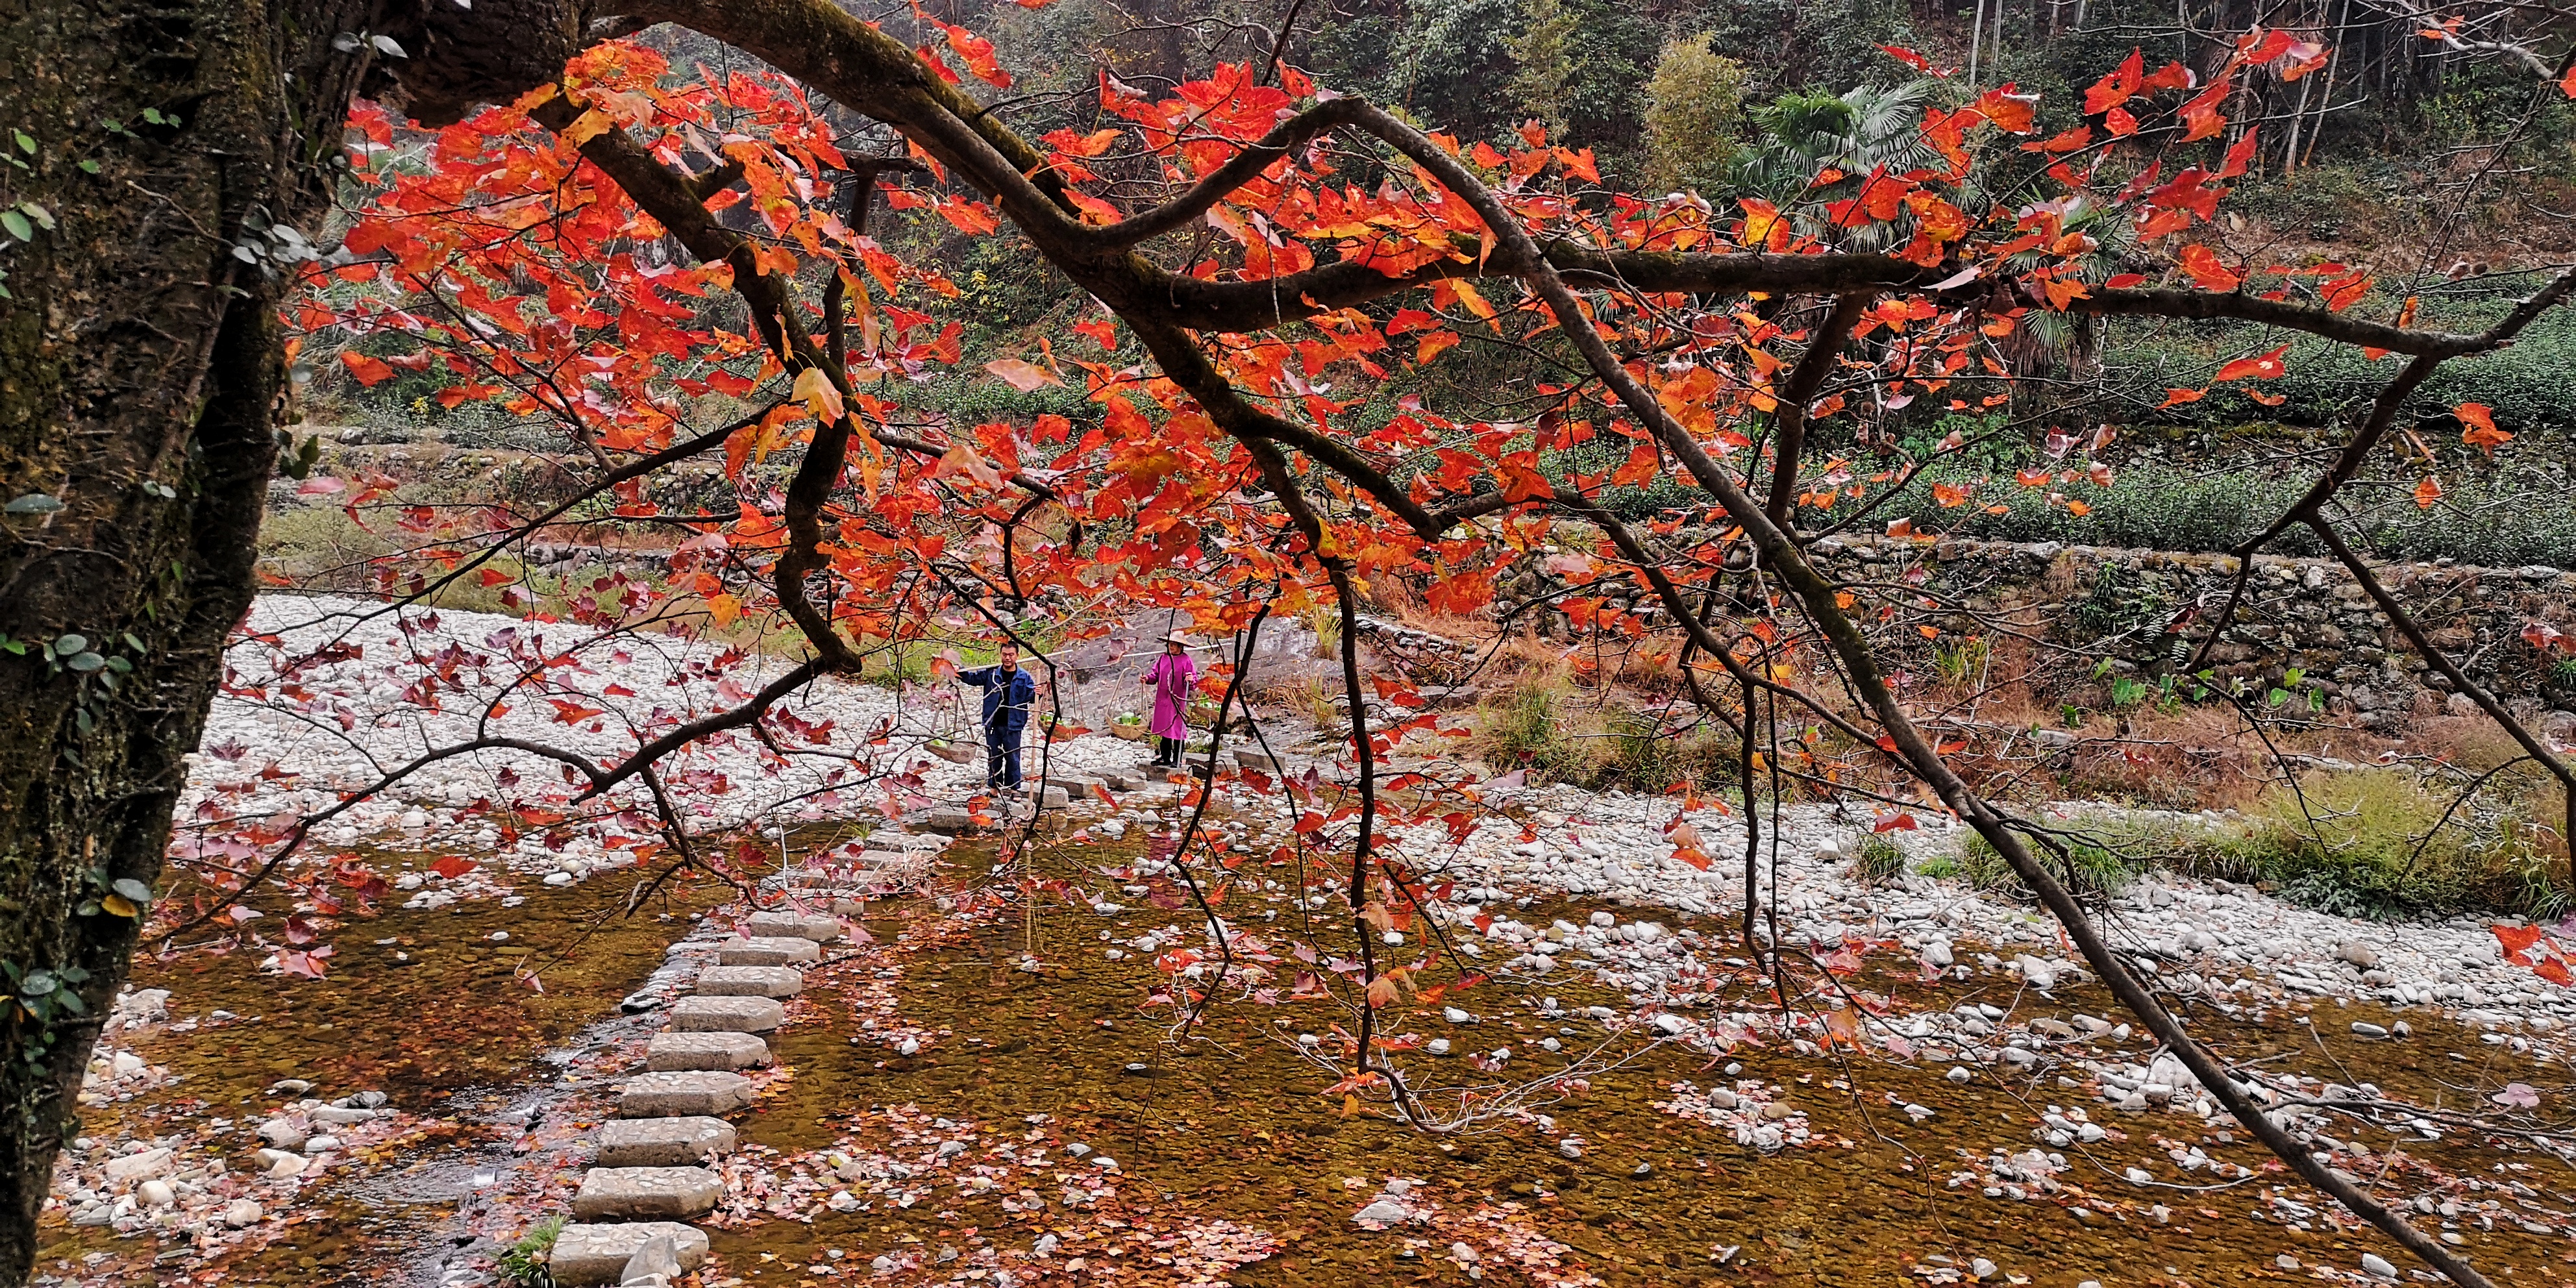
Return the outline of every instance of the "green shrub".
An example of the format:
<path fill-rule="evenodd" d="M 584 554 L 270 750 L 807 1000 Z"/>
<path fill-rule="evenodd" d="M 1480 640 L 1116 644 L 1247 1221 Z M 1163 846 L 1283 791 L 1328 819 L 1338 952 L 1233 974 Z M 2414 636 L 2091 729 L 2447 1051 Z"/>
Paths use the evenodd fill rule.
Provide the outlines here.
<path fill-rule="evenodd" d="M 2248 216 L 2267 219 L 2276 226 L 2296 228 L 2312 236 L 2327 237 L 2340 236 L 2356 212 L 2383 209 L 2406 195 L 2401 191 L 2392 192 L 2389 185 L 2374 183 L 2369 175 L 2349 164 L 2314 164 L 2272 180 L 2238 184 L 2237 197 L 2230 205 Z"/>
<path fill-rule="evenodd" d="M 428 581 L 437 581 L 448 569 L 426 559 L 405 559 L 401 550 L 380 535 L 356 523 L 342 508 L 299 504 L 274 510 L 263 517 L 260 539 L 261 563 L 305 589 L 373 594 L 381 589 L 376 576 L 381 567 L 392 567 L 406 579 L 415 572 Z M 487 585 L 477 576 L 458 579 L 431 594 L 425 602 L 433 608 L 503 614 L 510 610 L 499 586 Z M 561 570 L 532 576 L 527 566 L 514 556 L 500 554 L 480 566 L 510 577 L 504 585 L 526 580 L 528 590 L 543 595 L 567 579 Z M 576 570 L 586 578 L 601 571 L 593 565 Z"/>
<path fill-rule="evenodd" d="M 2435 415 L 2462 402 L 2478 401 L 2496 409 L 2500 426 L 2515 432 L 2576 430 L 2576 384 L 2563 377 L 2576 363 L 2576 318 L 2554 310 L 2533 322 L 2513 345 L 2496 352 L 2446 362 L 2407 404 L 2418 415 Z M 2370 360 L 2360 349 L 2320 339 L 2302 338 L 2290 344 L 2283 377 L 2262 383 L 2261 393 L 2286 397 L 2276 410 L 2258 410 L 2242 396 L 2241 387 L 2220 386 L 2200 401 L 2145 412 L 2134 419 L 2172 424 L 2216 425 L 2257 416 L 2310 426 L 2353 421 L 2400 367 L 2397 357 Z M 2281 343 L 2260 327 L 2226 323 L 2116 327 L 2105 354 L 2106 369 L 2141 386 L 2204 387 L 2216 363 Z M 2490 324 L 2538 284 L 2530 278 L 2498 277 L 2446 288 L 2447 298 L 2427 292 L 2418 324 L 2473 332 Z"/>
<path fill-rule="evenodd" d="M 1976 539 L 2199 552 L 2228 551 L 2286 509 L 2308 485 L 2306 476 L 2242 468 L 2193 470 L 2150 459 L 2119 468 L 2107 489 L 2087 483 L 2056 489 L 2090 509 L 2082 517 L 2047 501 L 2045 491 L 2017 486 L 2009 464 L 1976 467 L 1947 460 L 1922 471 L 1903 497 L 1873 512 L 1873 520 L 1911 519 L 1917 531 Z M 2393 559 L 2425 561 L 2445 557 L 2484 567 L 2541 564 L 2576 568 L 2576 494 L 2562 465 L 2539 448 L 2518 457 L 2503 455 L 2494 467 L 2445 478 L 2443 504 L 2427 509 L 2389 489 L 2348 488 L 2347 534 L 2367 553 Z M 2275 553 L 2316 556 L 2325 550 L 2306 528 L 2293 528 L 2271 547 Z M 1931 494 L 1934 483 L 1975 484 L 1974 504 L 1944 509 Z M 1830 514 L 1837 519 L 1857 510 L 1861 503 L 1846 498 Z M 2099 607 L 2126 618 L 2123 606 L 2106 599 Z"/>
<path fill-rule="evenodd" d="M 329 577 L 353 587 L 362 583 L 362 570 L 367 561 L 392 555 L 397 548 L 383 536 L 358 525 L 341 507 L 298 504 L 274 508 L 263 516 L 259 537 L 262 557 L 298 580 Z"/>

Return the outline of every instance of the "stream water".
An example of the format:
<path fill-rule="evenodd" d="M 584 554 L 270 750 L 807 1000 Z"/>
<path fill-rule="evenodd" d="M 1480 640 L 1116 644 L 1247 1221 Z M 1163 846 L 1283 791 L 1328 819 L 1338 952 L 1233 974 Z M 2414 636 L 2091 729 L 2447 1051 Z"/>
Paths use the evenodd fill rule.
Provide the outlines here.
<path fill-rule="evenodd" d="M 1223 1222 L 1268 1234 L 1269 1252 L 1221 1275 L 1234 1284 L 1553 1282 L 1555 1258 L 1614 1284 L 1965 1282 L 1978 1258 L 1997 1263 L 1992 1280 L 2046 1284 L 2234 1283 L 2352 1271 L 2365 1250 L 2405 1263 L 2385 1239 L 2339 1226 L 2239 1133 L 2179 1112 L 2117 1113 L 2045 1071 L 1951 1082 L 1940 1065 L 1896 1065 L 1747 1047 L 1720 1063 L 1669 1044 L 1626 1054 L 1623 1066 L 1530 1105 L 1554 1130 L 1502 1116 L 1451 1134 L 1427 1134 L 1368 1113 L 1345 1118 L 1295 1036 L 1331 1022 L 1319 1005 L 1218 1005 L 1188 1042 L 1172 1042 L 1169 1010 L 1140 1011 L 1138 1000 L 1164 980 L 1139 954 L 1114 963 L 1075 949 L 1105 924 L 1120 939 L 1172 920 L 1149 909 L 1112 919 L 1057 912 L 1035 926 L 1004 916 L 919 959 L 900 986 L 908 1020 L 947 1035 L 910 1061 L 854 1052 L 824 1002 L 775 1041 L 798 1075 L 755 1121 L 749 1139 L 789 1155 L 869 1142 L 916 1107 L 1001 1144 L 1041 1132 L 1115 1158 L 1128 1221 L 1164 1220 L 1168 1238 Z M 978 1193 L 965 1186 L 905 1209 L 836 1213 L 720 1231 L 710 1283 L 780 1284 L 872 1275 L 871 1259 L 890 1250 L 1030 1244 L 1071 1229 L 1061 1203 L 1012 1211 L 1009 1184 Z M 2192 1024 L 2233 1057 L 2346 1081 L 2358 1063 L 2390 1094 L 2458 1106 L 2479 1076 L 2543 1079 L 2463 1027 L 2417 1016 L 2410 1042 L 2363 1042 L 2349 1022 L 2393 1018 L 2375 1009 L 2324 1007 L 2254 1019 L 2195 1013 Z M 2465 1138 L 2391 1140 L 2373 1141 L 2399 1194 L 2445 1192 L 2444 1175 L 2519 1177 L 2535 1196 L 2459 1236 L 2500 1282 L 2562 1282 L 2576 1247 L 2570 1168 L 2549 1153 Z M 1481 997 L 1478 1045 L 1517 1047 L 1515 1079 L 1532 1079 L 1606 1040 L 1595 1025 L 1539 1021 L 1534 995 Z M 2022 1014 L 2107 1014 L 2108 996 L 2088 987 L 2041 995 L 1867 972 L 1850 982 L 1894 997 L 1902 1010 L 1985 1001 Z M 1733 1087 L 1794 1110 L 1807 1143 L 1768 1152 L 1669 1109 L 1689 1101 L 1672 1084 Z M 1416 1180 L 1407 1204 L 1436 1216 L 1379 1233 L 1352 1219 L 1393 1177 Z M 1094 1280 L 1163 1284 L 1216 1281 L 1133 1252 L 1086 1268 Z M 2109 1131 L 2099 1143 L 2052 1151 L 2034 1138 L 2045 1113 L 2085 1109 Z M 1996 1180 L 1996 1162 L 2038 1149 L 2064 1157 L 2048 1188 Z M 1041 976 L 1016 968 L 1034 938 L 1042 957 L 1073 965 Z M 1557 984 L 1564 1010 L 1625 1000 Z M 2244 1181 L 2213 1176 L 2220 1164 L 2252 1169 Z M 2126 1182 L 2132 1166 L 2153 1176 L 2152 1188 Z M 1566 1046 L 1558 1055 L 1531 1045 L 1551 1035 Z"/>

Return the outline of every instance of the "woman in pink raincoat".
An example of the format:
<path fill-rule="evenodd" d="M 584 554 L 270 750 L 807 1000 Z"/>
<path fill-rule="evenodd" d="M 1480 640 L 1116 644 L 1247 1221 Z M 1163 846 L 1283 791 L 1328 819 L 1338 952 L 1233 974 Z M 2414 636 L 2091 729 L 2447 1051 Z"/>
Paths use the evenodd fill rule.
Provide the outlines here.
<path fill-rule="evenodd" d="M 1176 635 L 1164 638 L 1164 652 L 1156 657 L 1144 673 L 1143 684 L 1153 689 L 1156 696 L 1147 731 L 1156 738 L 1155 767 L 1180 768 L 1184 743 L 1188 735 L 1186 716 L 1188 696 L 1196 677 L 1195 664 L 1186 654 L 1184 638 Z"/>

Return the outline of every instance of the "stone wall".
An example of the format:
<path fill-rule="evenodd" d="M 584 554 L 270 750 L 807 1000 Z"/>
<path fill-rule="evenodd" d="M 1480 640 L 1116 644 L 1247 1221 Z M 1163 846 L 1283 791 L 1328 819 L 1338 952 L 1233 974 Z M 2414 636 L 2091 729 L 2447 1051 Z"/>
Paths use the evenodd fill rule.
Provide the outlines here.
<path fill-rule="evenodd" d="M 1862 537 L 1825 539 L 1815 548 L 1822 565 L 1841 580 L 1907 592 L 1889 596 L 1904 609 L 1887 638 L 1905 666 L 1933 665 L 1932 647 L 1915 627 L 1934 625 L 1946 640 L 2020 632 L 2032 638 L 2035 678 L 2066 690 L 2095 682 L 2095 665 L 2106 659 L 2114 673 L 2156 681 L 2200 647 L 2225 601 L 2237 562 L 2229 556 L 2042 544 Z M 2270 687 L 2295 668 L 2326 698 L 2328 709 L 2390 733 L 2428 700 L 2461 711 L 2474 709 L 2422 661 L 2347 573 L 2333 560 L 2262 556 L 2230 625 L 2210 651 L 2210 663 L 2223 678 Z M 2378 565 L 2378 577 L 2471 675 L 2527 713 L 2576 710 L 2576 654 L 2545 654 L 2522 639 L 2525 625 L 2540 620 L 2576 636 L 2576 574 L 2544 566 L 2504 569 L 2428 564 Z M 1537 596 L 1582 592 L 1661 621 L 1660 606 L 1623 577 L 1577 592 L 1533 562 L 1504 583 L 1507 613 Z M 1562 614 L 1529 606 L 1512 617 L 1550 632 L 1564 629 Z M 1684 531 L 1669 548 L 1682 551 L 1704 537 Z M 2050 648 L 2064 649 L 2062 666 L 2047 659 Z"/>

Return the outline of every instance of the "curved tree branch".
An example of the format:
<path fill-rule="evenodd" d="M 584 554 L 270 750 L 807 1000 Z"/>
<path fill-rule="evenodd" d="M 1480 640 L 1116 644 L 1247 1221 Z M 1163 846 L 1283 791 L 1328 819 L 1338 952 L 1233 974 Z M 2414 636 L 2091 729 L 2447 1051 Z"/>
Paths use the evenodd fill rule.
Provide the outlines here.
<path fill-rule="evenodd" d="M 1840 357 L 1841 350 L 1876 296 L 1864 290 L 1838 296 L 1828 317 L 1818 325 L 1805 354 L 1777 394 L 1774 443 L 1774 472 L 1765 509 L 1774 524 L 1791 530 L 1809 406 Z"/>

